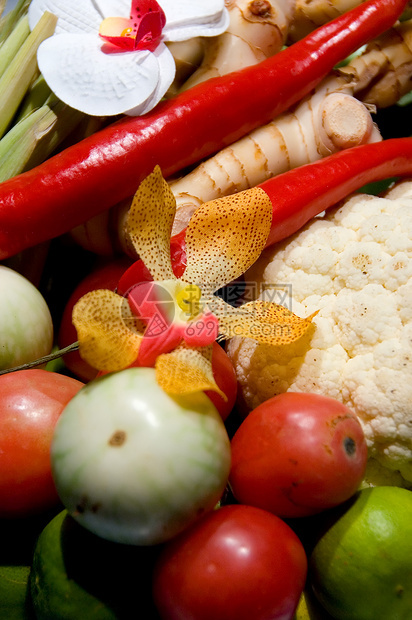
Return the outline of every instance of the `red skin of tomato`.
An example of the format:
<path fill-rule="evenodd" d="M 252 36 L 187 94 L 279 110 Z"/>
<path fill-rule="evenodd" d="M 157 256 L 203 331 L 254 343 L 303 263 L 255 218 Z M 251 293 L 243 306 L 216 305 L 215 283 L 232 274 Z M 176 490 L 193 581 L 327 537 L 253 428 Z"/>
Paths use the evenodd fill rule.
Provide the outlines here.
<path fill-rule="evenodd" d="M 186 618 L 193 620 L 287 620 L 292 619 L 304 586 L 307 572 L 307 560 L 301 541 L 286 523 L 274 515 L 260 509 L 243 505 L 227 505 L 201 518 L 196 524 L 168 543 L 162 551 L 155 567 L 153 579 L 153 596 L 162 620 L 179 620 Z"/>
<path fill-rule="evenodd" d="M 367 447 L 362 428 L 356 415 L 346 406 L 334 399 L 313 393 L 285 393 L 274 397 L 261 404 L 246 417 L 232 438 L 232 461 L 230 479 L 232 490 L 238 501 L 265 509 L 284 518 L 302 517 L 315 514 L 344 502 L 356 492 L 364 476 L 367 459 Z"/>
<path fill-rule="evenodd" d="M 76 379 L 41 369 L 29 369 L 1 375 L 0 383 L 0 518 L 27 517 L 38 514 L 59 505 L 59 501 L 51 473 L 50 446 L 56 422 L 65 406 L 84 384 Z"/>

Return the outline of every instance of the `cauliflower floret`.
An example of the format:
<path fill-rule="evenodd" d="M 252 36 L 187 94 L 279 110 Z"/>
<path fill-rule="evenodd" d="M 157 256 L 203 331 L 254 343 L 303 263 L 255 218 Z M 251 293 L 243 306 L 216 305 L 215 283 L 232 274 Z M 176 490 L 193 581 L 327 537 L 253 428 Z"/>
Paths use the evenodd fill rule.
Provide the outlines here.
<path fill-rule="evenodd" d="M 358 194 L 351 197 L 338 208 L 316 218 L 291 239 L 266 250 L 246 275 L 247 282 L 253 283 L 263 299 L 274 300 L 276 290 L 283 287 L 291 294 L 281 302 L 298 315 L 303 317 L 320 310 L 313 320 L 314 329 L 298 342 L 282 347 L 260 345 L 250 339 L 234 338 L 228 343 L 227 350 L 235 366 L 240 386 L 240 406 L 244 413 L 276 394 L 287 391 L 311 391 L 334 397 L 352 408 L 357 414 L 363 426 L 371 458 L 379 467 L 391 470 L 390 477 L 412 485 L 412 181 L 403 181 L 394 186 L 384 197 Z"/>

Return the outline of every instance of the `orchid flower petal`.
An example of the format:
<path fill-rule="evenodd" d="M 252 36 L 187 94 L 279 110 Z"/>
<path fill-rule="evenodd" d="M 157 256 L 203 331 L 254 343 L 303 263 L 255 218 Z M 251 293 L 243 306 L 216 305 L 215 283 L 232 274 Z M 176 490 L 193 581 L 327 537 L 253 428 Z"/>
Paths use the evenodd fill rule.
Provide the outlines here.
<path fill-rule="evenodd" d="M 92 291 L 81 297 L 74 307 L 72 319 L 77 332 L 79 343 L 79 350 L 81 357 L 96 369 L 110 372 L 120 370 L 131 365 L 137 358 L 142 337 L 143 326 L 133 314 L 126 299 L 109 290 L 100 289 Z"/>
<path fill-rule="evenodd" d="M 171 280 L 175 279 L 171 264 L 170 251 L 170 239 L 172 226 L 176 209 L 176 202 L 168 184 L 163 178 L 160 167 L 156 166 L 153 172 L 141 182 L 134 197 L 127 219 L 127 230 L 133 245 L 136 251 L 150 272 L 154 280 Z"/>
<path fill-rule="evenodd" d="M 37 58 L 39 67 L 47 83 L 56 96 L 70 106 L 89 115 L 116 115 L 140 105 L 144 105 L 158 88 L 159 64 L 156 56 L 148 51 L 124 52 L 104 54 L 101 49 L 102 43 L 96 35 L 83 35 L 63 34 L 57 37 L 49 37 L 39 47 Z M 166 54 L 171 55 L 165 46 Z M 87 64 L 83 61 L 87 57 Z"/>
<path fill-rule="evenodd" d="M 130 17 L 131 12 L 130 10 L 131 4 L 131 0 L 93 0 L 93 4 L 95 4 L 98 10 L 101 14 L 103 19 L 114 16 L 119 16 Z"/>
<path fill-rule="evenodd" d="M 180 41 L 199 36 L 216 36 L 222 33 L 229 27 L 230 17 L 223 0 L 198 0 L 190 2 L 183 0 L 160 0 L 160 3 L 166 15 L 166 25 L 163 31 L 164 41 Z"/>
<path fill-rule="evenodd" d="M 140 104 L 128 110 L 124 111 L 124 114 L 132 116 L 142 115 L 145 114 L 155 107 L 160 101 L 169 88 L 173 81 L 176 70 L 176 65 L 173 56 L 165 44 L 160 43 L 156 49 L 151 54 L 157 59 L 159 70 L 158 80 L 155 88 L 147 100 Z"/>
<path fill-rule="evenodd" d="M 135 46 L 135 38 L 131 36 L 132 34 L 132 29 L 130 24 L 131 20 L 124 17 L 108 17 L 100 24 L 99 35 L 103 40 L 123 48 L 124 50 L 133 51 Z"/>
<path fill-rule="evenodd" d="M 28 16 L 30 29 L 32 30 L 42 16 L 44 12 L 49 11 L 58 17 L 55 31 L 55 35 L 59 35 L 63 33 L 97 33 L 103 17 L 95 3 L 90 0 L 32 0 L 28 9 Z M 129 9 L 127 8 L 126 17 Z"/>
<path fill-rule="evenodd" d="M 231 338 L 235 336 L 250 338 L 262 344 L 281 345 L 290 344 L 305 335 L 311 329 L 315 329 L 312 320 L 317 313 L 316 312 L 305 318 L 299 317 L 287 308 L 272 302 L 258 300 L 247 303 L 237 308 L 231 306 L 220 298 L 215 296 L 205 297 L 204 302 L 207 306 L 219 319 L 219 331 L 224 338 Z"/>
<path fill-rule="evenodd" d="M 224 0 L 211 0 L 210 7 L 206 1 L 179 0 L 175 2 L 151 0 L 72 0 L 32 0 L 29 9 L 29 25 L 32 30 L 45 11 L 55 14 L 58 18 L 55 34 L 41 45 L 38 54 L 39 68 L 50 88 L 58 98 L 71 107 L 92 116 L 112 116 L 123 114 L 133 116 L 145 114 L 158 104 L 173 82 L 176 70 L 174 58 L 164 41 L 189 39 L 195 36 L 215 36 L 228 28 L 228 12 L 224 5 Z M 90 35 L 91 40 L 76 38 L 82 35 Z M 163 3 L 167 4 L 167 18 L 163 8 Z M 131 28 L 131 36 L 126 35 Z"/>
<path fill-rule="evenodd" d="M 126 50 L 147 49 L 154 50 L 159 43 L 166 20 L 165 14 L 156 0 L 132 0 L 129 18 L 125 17 L 109 17 L 103 20 L 100 26 L 99 33 L 100 37 L 114 45 Z"/>
<path fill-rule="evenodd" d="M 267 194 L 261 188 L 253 188 L 233 195 L 213 200 L 203 204 L 195 212 L 188 225 L 186 233 L 186 245 L 187 267 L 182 277 L 186 281 L 197 284 L 205 291 L 210 292 L 215 291 L 243 274 L 257 259 L 264 248 L 270 229 L 272 217 L 272 204 Z"/>
<path fill-rule="evenodd" d="M 146 366 L 150 367 L 154 366 L 156 361 L 161 355 L 169 353 L 182 343 L 184 326 L 172 323 L 168 325 L 163 324 L 161 317 L 155 316 L 150 322 L 145 331 L 139 350 L 138 361 L 140 366 Z"/>
<path fill-rule="evenodd" d="M 161 355 L 157 358 L 155 366 L 157 383 L 168 393 L 177 395 L 193 393 L 198 391 L 211 390 L 217 392 L 227 401 L 227 397 L 217 385 L 214 379 L 211 360 L 212 346 L 199 349 L 189 348 L 183 345 L 167 354 Z"/>
<path fill-rule="evenodd" d="M 214 342 L 218 338 L 219 332 L 219 319 L 213 314 L 210 312 L 203 314 L 187 325 L 184 331 L 183 337 L 186 344 L 192 347 L 199 347 L 208 345 Z"/>

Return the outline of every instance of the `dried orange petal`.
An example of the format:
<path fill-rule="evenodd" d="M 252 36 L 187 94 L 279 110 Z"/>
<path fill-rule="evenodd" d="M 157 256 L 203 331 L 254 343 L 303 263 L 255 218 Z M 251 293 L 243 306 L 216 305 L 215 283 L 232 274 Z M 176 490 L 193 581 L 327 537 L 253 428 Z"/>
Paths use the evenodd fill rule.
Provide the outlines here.
<path fill-rule="evenodd" d="M 174 275 L 171 264 L 170 251 L 170 243 L 171 231 L 176 209 L 176 202 L 168 184 L 164 179 L 159 166 L 156 166 L 153 172 L 141 182 L 133 200 L 127 219 L 126 228 L 136 252 L 150 272 L 154 280 L 174 279 Z"/>
<path fill-rule="evenodd" d="M 226 338 L 231 338 L 237 336 L 250 338 L 262 343 L 277 345 L 290 344 L 304 335 L 312 325 L 312 320 L 317 312 L 305 318 L 299 317 L 283 306 L 270 302 L 258 300 L 247 303 L 236 309 L 219 298 L 215 297 L 207 300 L 207 307 L 219 318 L 219 332 Z"/>
<path fill-rule="evenodd" d="M 110 372 L 120 370 L 127 367 L 133 363 L 137 357 L 142 336 L 143 326 L 133 314 L 126 299 L 109 290 L 102 289 L 92 291 L 81 297 L 74 307 L 72 319 L 78 335 L 80 356 L 94 368 Z"/>
<path fill-rule="evenodd" d="M 270 229 L 272 218 L 272 204 L 267 194 L 260 188 L 253 188 L 236 194 L 207 202 L 197 209 L 188 225 L 186 233 L 186 245 L 187 267 L 182 279 L 198 285 L 205 291 L 215 291 L 243 274 L 259 257 L 265 245 Z"/>
<path fill-rule="evenodd" d="M 157 358 L 155 367 L 157 380 L 160 386 L 169 394 L 187 394 L 207 390 L 212 390 L 220 394 L 226 401 L 227 398 L 217 385 L 214 379 L 212 370 L 211 357 L 212 347 L 196 348 L 190 348 L 183 345 L 166 354 L 162 354 Z"/>

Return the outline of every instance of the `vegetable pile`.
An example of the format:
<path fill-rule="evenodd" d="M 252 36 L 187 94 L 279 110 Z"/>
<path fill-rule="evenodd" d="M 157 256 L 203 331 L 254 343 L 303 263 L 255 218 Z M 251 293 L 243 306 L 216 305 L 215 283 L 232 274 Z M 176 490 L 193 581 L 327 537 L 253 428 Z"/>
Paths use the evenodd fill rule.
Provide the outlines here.
<path fill-rule="evenodd" d="M 406 505 L 412 492 L 412 426 L 409 418 L 411 348 L 412 133 L 409 125 L 412 87 L 412 20 L 407 0 L 380 0 L 341 3 L 332 16 L 329 2 L 214 0 L 211 26 L 227 30 L 207 40 L 197 36 L 184 40 L 190 15 L 172 24 L 177 40 L 167 40 L 169 0 L 132 0 L 130 13 L 137 21 L 131 30 L 123 0 L 92 3 L 102 17 L 106 55 L 144 24 L 147 31 L 136 43 L 141 59 L 164 51 L 176 64 L 175 77 L 162 102 L 105 118 L 73 109 L 56 96 L 35 61 L 41 42 L 71 27 L 62 3 L 45 0 L 43 15 L 30 30 L 27 0 L 20 0 L 1 16 L 6 3 L 0 0 L 0 527 L 5 542 L 0 553 L 0 615 L 28 620 L 131 617 L 147 604 L 147 618 L 155 620 L 370 620 L 353 608 L 353 600 L 318 577 L 314 548 L 332 521 L 339 524 L 352 505 L 363 502 L 365 486 L 403 487 Z M 397 591 L 381 593 L 401 619 L 409 614 L 411 564 L 387 565 Z M 116 48 L 116 62 L 134 50 Z M 8 582 L 21 584 L 8 594 Z"/>
<path fill-rule="evenodd" d="M 275 294 L 275 286 L 285 286 L 285 303 L 300 316 L 320 309 L 314 320 L 316 327 L 312 337 L 287 348 L 265 347 L 248 340 L 232 339 L 229 345 L 230 356 L 235 365 L 244 400 L 250 410 L 279 392 L 311 391 L 332 396 L 346 404 L 356 412 L 362 422 L 372 457 L 389 470 L 400 472 L 412 487 L 412 450 L 409 408 L 412 393 L 409 379 L 412 355 L 411 338 L 411 254 L 412 206 L 411 182 L 398 182 L 383 198 L 359 193 L 326 215 L 310 223 L 291 239 L 265 251 L 246 276 L 247 280 L 256 282 L 268 299 Z"/>

